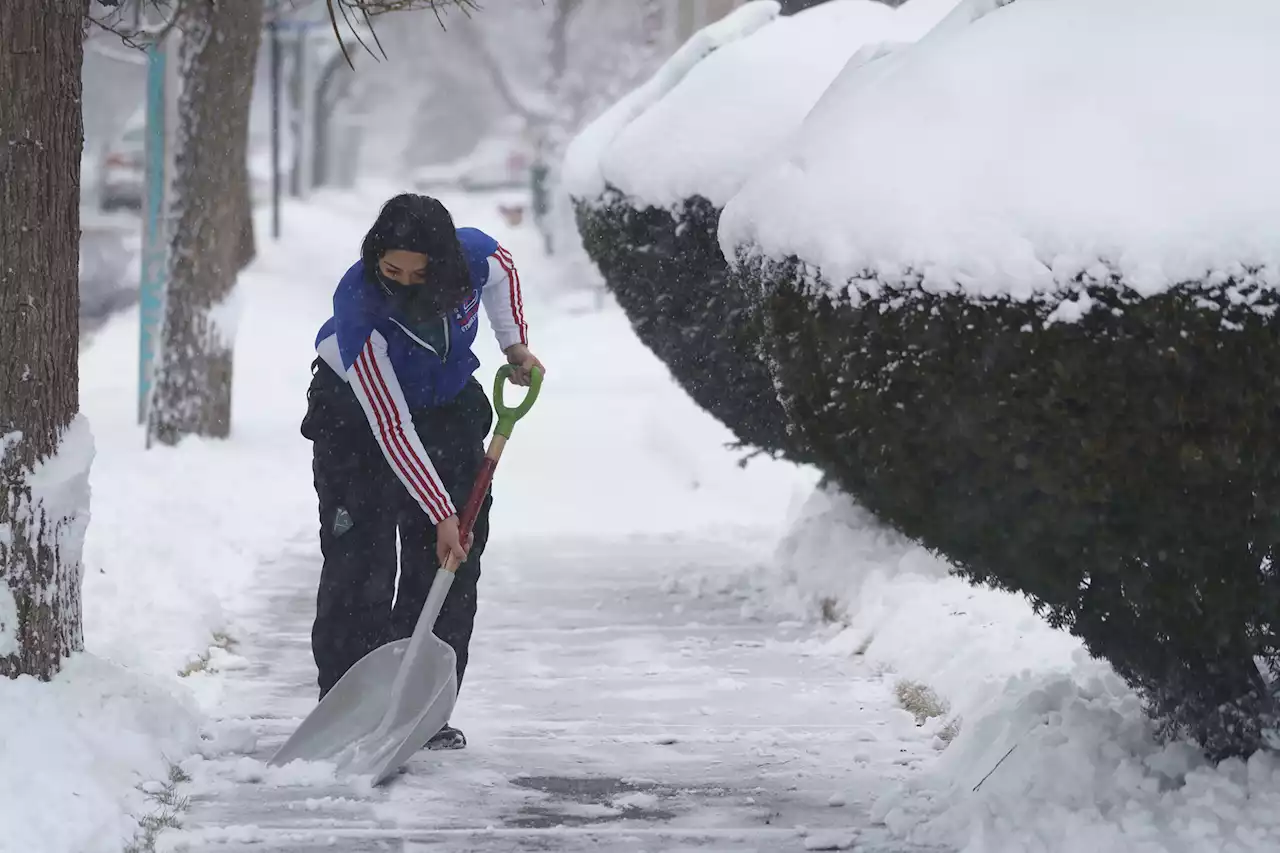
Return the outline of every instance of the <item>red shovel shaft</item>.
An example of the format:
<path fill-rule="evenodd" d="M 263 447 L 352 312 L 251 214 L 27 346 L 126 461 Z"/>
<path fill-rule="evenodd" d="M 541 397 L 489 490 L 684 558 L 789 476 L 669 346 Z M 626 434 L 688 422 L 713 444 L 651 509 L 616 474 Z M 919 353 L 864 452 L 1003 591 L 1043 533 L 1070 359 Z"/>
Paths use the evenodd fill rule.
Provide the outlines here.
<path fill-rule="evenodd" d="M 483 461 L 471 493 L 460 517 L 460 532 L 464 541 L 473 531 L 474 525 L 489 489 L 496 469 L 497 461 L 486 456 Z"/>
<path fill-rule="evenodd" d="M 460 538 L 465 543 L 468 537 L 472 534 L 475 522 L 491 485 L 494 474 L 506 443 L 506 437 L 499 435 L 494 435 L 477 474 L 475 482 L 459 519 Z M 455 572 L 458 567 L 457 561 L 451 558 L 446 562 L 445 569 Z"/>
<path fill-rule="evenodd" d="M 493 435 L 467 501 L 459 520 L 459 530 L 461 541 L 465 543 L 472 533 L 476 519 L 487 495 L 497 466 L 514 425 L 530 410 L 539 393 L 543 375 L 541 367 L 536 365 L 530 370 L 529 391 L 519 405 L 509 407 L 505 404 L 503 392 L 504 384 L 515 372 L 515 368 L 508 364 L 498 369 L 494 385 L 494 409 L 498 416 Z M 451 555 L 443 567 L 447 572 L 456 572 L 460 563 Z"/>

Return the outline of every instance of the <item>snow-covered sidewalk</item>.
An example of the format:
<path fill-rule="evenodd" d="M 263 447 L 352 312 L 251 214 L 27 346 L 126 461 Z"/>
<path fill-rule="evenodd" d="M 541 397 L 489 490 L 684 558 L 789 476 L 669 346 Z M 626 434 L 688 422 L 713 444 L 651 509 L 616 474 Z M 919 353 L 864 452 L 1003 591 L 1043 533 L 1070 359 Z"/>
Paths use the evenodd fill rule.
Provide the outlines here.
<path fill-rule="evenodd" d="M 263 768 L 262 762 L 315 703 L 309 637 L 316 566 L 313 544 L 302 541 L 287 549 L 265 578 L 261 604 L 245 617 L 245 643 L 237 650 L 251 665 L 231 678 L 222 709 L 229 743 L 239 740 L 252 754 L 186 762 L 193 801 L 182 832 L 162 836 L 162 848 L 207 851 L 310 850 L 767 850 L 844 849 L 857 840 L 859 850 L 914 851 L 871 826 L 866 813 L 875 793 L 909 775 L 936 750 L 909 714 L 898 708 L 881 675 L 847 657 L 812 655 L 811 626 L 753 618 L 729 595 L 693 599 L 661 581 L 663 570 L 714 576 L 750 563 L 757 551 L 722 540 L 686 536 L 498 541 L 486 557 L 472 661 L 454 721 L 472 740 L 464 752 L 422 753 L 383 789 L 333 780 L 316 767 Z"/>
<path fill-rule="evenodd" d="M 448 198 L 459 222 L 492 230 L 521 265 L 534 348 L 550 368 L 542 399 L 516 432 L 495 483 L 494 530 L 484 568 L 472 663 L 454 720 L 472 740 L 462 753 L 424 753 L 384 790 L 336 780 L 322 767 L 270 770 L 261 762 L 315 703 L 308 632 L 319 565 L 309 445 L 299 434 L 315 331 L 329 312 L 331 290 L 391 186 L 286 206 L 284 240 L 263 242 L 260 257 L 242 279 L 232 440 L 144 450 L 135 412 L 137 314 L 121 315 L 98 332 L 81 358 L 82 402 L 96 439 L 84 593 L 87 647 L 52 684 L 0 680 L 0 852 L 112 853 L 183 848 L 194 850 L 799 850 L 855 842 L 855 849 L 888 853 L 960 849 L 968 853 L 1260 853 L 1277 849 L 1280 763 L 1268 755 L 1211 768 L 1187 744 L 1157 745 L 1131 691 L 1068 635 L 1048 629 L 1022 600 L 948 578 L 946 564 L 885 530 L 842 496 L 814 495 L 815 472 L 758 458 L 740 468 L 727 431 L 689 401 L 607 298 L 601 309 L 572 269 L 542 258 L 532 229 L 504 227 L 491 197 Z M 480 376 L 489 381 L 501 355 L 485 335 Z M 899 704 L 938 713 L 921 727 Z"/>
<path fill-rule="evenodd" d="M 389 187 L 287 210 L 288 237 L 267 247 L 246 282 L 237 350 L 236 436 L 224 446 L 193 443 L 132 481 L 135 492 L 172 491 L 178 514 L 193 477 L 208 488 L 205 526 L 180 517 L 164 548 L 168 560 L 216 558 L 224 571 L 199 561 L 198 583 L 171 571 L 166 577 L 175 617 L 187 614 L 191 642 L 215 631 L 217 643 L 186 678 L 206 713 L 197 755 L 180 760 L 168 787 L 159 784 L 160 820 L 157 849 L 412 849 L 436 843 L 445 849 L 707 849 L 815 849 L 876 840 L 866 814 L 874 793 L 908 776 L 938 746 L 897 703 L 883 674 L 846 657 L 817 654 L 813 626 L 773 619 L 735 594 L 693 596 L 680 579 L 731 579 L 767 560 L 789 516 L 813 487 L 815 472 L 759 458 L 740 468 L 728 432 L 689 402 L 611 304 L 597 311 L 595 297 L 538 254 L 533 233 L 501 225 L 493 201 L 482 196 L 448 199 L 459 223 L 475 224 L 501 237 L 521 268 L 534 348 L 549 366 L 543 397 L 512 440 L 495 485 L 494 530 L 484 568 L 472 661 L 454 720 L 471 738 L 465 752 L 423 754 L 385 790 L 333 779 L 323 767 L 268 769 L 262 762 L 316 701 L 308 634 L 320 564 L 307 443 L 298 435 L 314 330 L 327 311 L 333 285 Z M 489 381 L 500 356 L 485 334 L 481 377 Z M 189 620 L 197 600 L 209 607 L 205 619 Z M 190 806 L 169 822 L 164 803 Z M 121 632 L 117 655 L 132 647 Z M 162 634 L 182 637 L 179 623 Z"/>
<path fill-rule="evenodd" d="M 314 704 L 308 630 L 319 565 L 308 447 L 298 434 L 312 341 L 333 287 L 390 186 L 288 206 L 284 241 L 269 243 L 243 281 L 233 439 L 144 452 L 133 417 L 134 319 L 105 328 L 83 361 L 85 405 L 98 439 L 85 594 L 89 654 L 77 656 L 53 685 L 0 683 L 0 851 L 114 853 L 132 836 L 138 851 L 332 850 L 790 850 L 847 848 L 884 853 L 1273 853 L 1280 848 L 1280 757 L 1268 752 L 1211 767 L 1193 745 L 1157 739 L 1135 693 L 1069 635 L 1049 629 L 1021 598 L 966 585 L 939 559 L 888 531 L 843 495 L 811 494 L 815 472 L 758 459 L 739 469 L 726 432 L 681 393 L 607 298 L 602 311 L 569 268 L 542 258 L 532 229 L 505 227 L 487 196 L 448 198 L 459 220 L 498 235 L 522 269 L 534 348 L 551 368 L 543 400 L 515 437 L 500 473 L 471 670 L 454 720 L 472 739 L 466 752 L 421 755 L 387 788 L 372 790 L 312 766 L 269 770 L 261 762 Z M 1078 37 L 1038 20 L 1116 13 L 1105 2 L 1025 3 L 971 25 L 995 0 L 916 0 L 922 16 L 957 10 L 922 51 L 902 49 L 867 86 L 855 59 L 829 87 L 832 55 L 766 68 L 768 39 L 724 47 L 681 80 L 662 72 L 578 142 L 588 150 L 620 130 L 614 150 L 590 153 L 586 197 L 610 183 L 657 204 L 701 193 L 722 205 L 721 246 L 803 256 L 836 281 L 874 269 L 987 270 L 986 286 L 1024 296 L 1128 245 L 1120 266 L 1146 289 L 1276 255 L 1255 220 L 1275 217 L 1274 194 L 1240 169 L 1273 176 L 1262 132 L 1243 149 L 1234 137 L 1265 97 L 1237 98 L 1208 125 L 1183 122 L 1188 92 L 1208 91 L 1153 53 L 1140 78 L 1122 26 L 1098 44 L 1091 76 L 1073 75 L 1085 112 L 1160 143 L 1134 148 L 1111 134 L 1097 157 L 1095 123 L 1074 121 L 1078 146 L 1027 145 L 997 172 L 1032 177 L 994 185 L 984 156 L 958 178 L 952 159 L 902 147 L 937 135 L 884 131 L 922 121 L 977 152 L 1000 152 L 1010 102 L 1070 104 L 1072 92 L 1046 102 L 1035 73 L 1007 76 L 999 44 L 1038 45 L 1052 75 L 1078 65 Z M 1165 56 L 1216 55 L 1222 83 L 1257 59 L 1277 18 L 1260 0 L 1241 0 L 1223 28 L 1204 30 L 1191 3 L 1183 26 L 1164 27 Z M 675 147 L 684 160 L 650 169 L 670 127 L 791 126 L 823 89 L 799 139 L 803 155 L 770 170 L 734 135 L 694 134 Z M 725 72 L 735 56 L 762 81 L 812 73 L 806 92 L 756 87 L 773 106 L 722 96 L 751 75 Z M 918 35 L 886 24 L 895 11 L 849 5 L 869 41 Z M 1216 159 L 1230 181 L 1202 169 L 1206 139 L 1251 155 Z M 1135 4 L 1115 21 L 1141 35 L 1157 3 Z M 1171 162 L 1201 182 L 1141 179 Z M 973 231 L 1036 222 L 1017 240 Z M 939 91 L 984 75 L 1000 85 L 963 85 L 929 110 Z M 490 342 L 481 376 L 491 378 L 498 354 Z M 1110 218 L 1096 213 L 1098 197 L 1117 198 Z M 1211 239 L 1188 243 L 1186 221 Z M 1173 202 L 1150 187 L 1178 186 Z"/>
<path fill-rule="evenodd" d="M 491 556 L 482 585 L 476 661 L 456 718 L 473 738 L 473 748 L 445 760 L 483 772 L 574 778 L 582 755 L 600 758 L 595 774 L 652 780 L 657 786 L 637 803 L 679 787 L 730 779 L 782 813 L 767 824 L 800 845 L 794 827 L 808 791 L 831 826 L 857 826 L 859 812 L 825 807 L 829 797 L 863 773 L 853 752 L 838 761 L 807 754 L 790 762 L 815 781 L 790 792 L 767 785 L 768 760 L 755 753 L 777 735 L 780 753 L 828 742 L 795 727 L 802 681 L 851 744 L 861 725 L 843 706 L 852 695 L 876 709 L 866 725 L 883 724 L 893 699 L 845 662 L 789 663 L 806 630 L 779 626 L 732 597 L 713 597 L 682 617 L 675 609 L 691 598 L 668 580 L 672 575 L 734 575 L 768 559 L 788 517 L 813 488 L 815 473 L 759 458 L 740 468 L 731 435 L 678 391 L 663 365 L 637 342 L 621 312 L 568 278 L 578 274 L 542 258 L 532 227 L 506 228 L 491 197 L 448 198 L 459 224 L 475 224 L 501 237 L 521 267 L 534 347 L 550 368 L 543 398 L 513 440 L 498 477 Z M 259 258 L 241 279 L 232 439 L 145 450 L 136 417 L 137 316 L 128 311 L 101 328 L 81 355 L 82 403 L 96 442 L 84 593 L 87 652 L 74 658 L 51 686 L 25 679 L 1 683 L 0 851 L 107 853 L 178 841 L 169 824 L 230 820 L 197 808 L 183 818 L 183 800 L 217 781 L 227 761 L 242 778 L 255 775 L 250 734 L 260 734 L 259 755 L 289 724 L 244 724 L 252 716 L 301 716 L 314 698 L 307 644 L 280 638 L 303 636 L 319 564 L 309 445 L 299 434 L 315 331 L 328 314 L 334 281 L 349 264 L 378 207 L 397 188 L 375 187 L 286 206 L 282 241 L 262 240 Z M 566 731 L 521 742 L 540 745 L 536 759 L 509 750 L 496 766 L 482 763 L 487 750 L 509 749 L 513 736 L 557 721 Z M 730 820 L 726 808 L 693 820 L 750 829 L 749 808 Z M 641 741 L 625 753 L 585 747 L 584 737 Z M 490 380 L 501 356 L 486 334 L 481 377 Z M 593 633 L 580 617 L 601 602 L 596 618 L 619 629 Z M 539 702 L 532 695 L 535 672 L 559 679 Z M 498 821 L 505 801 L 495 792 L 485 823 Z M 439 824 L 416 804 L 418 828 Z M 254 698 L 257 689 L 276 683 L 279 696 Z M 263 795 L 251 782 L 236 797 Z M 673 745 L 652 743 L 667 733 L 681 739 Z M 263 619 L 277 605 L 289 619 Z M 589 714 L 613 714 L 613 729 Z M 763 729 L 742 728 L 755 712 Z M 659 756 L 677 769 L 660 774 Z M 521 644 L 523 663 L 507 665 Z"/>

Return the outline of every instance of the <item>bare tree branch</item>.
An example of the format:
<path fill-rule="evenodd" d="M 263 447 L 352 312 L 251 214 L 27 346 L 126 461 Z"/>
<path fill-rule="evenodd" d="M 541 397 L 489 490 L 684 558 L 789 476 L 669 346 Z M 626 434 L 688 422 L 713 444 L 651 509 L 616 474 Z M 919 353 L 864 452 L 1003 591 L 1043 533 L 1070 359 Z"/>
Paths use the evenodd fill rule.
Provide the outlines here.
<path fill-rule="evenodd" d="M 485 44 L 479 32 L 474 27 L 464 27 L 461 31 L 461 37 L 468 45 L 492 83 L 496 92 L 507 105 L 510 110 L 525 120 L 531 122 L 540 118 L 539 114 L 527 106 L 516 94 L 497 60 Z"/>
<path fill-rule="evenodd" d="M 551 84 L 553 88 L 565 72 L 568 64 L 568 26 L 574 14 L 582 5 L 582 0 L 557 0 L 556 10 L 551 29 L 551 38 L 550 63 L 552 80 Z"/>
<path fill-rule="evenodd" d="M 461 37 L 470 48 L 499 96 L 513 112 L 529 123 L 536 124 L 548 119 L 545 107 L 531 106 L 520 99 L 497 59 L 485 43 L 479 32 L 473 26 L 462 29 Z M 550 79 L 545 83 L 549 92 L 556 89 L 568 66 L 568 28 L 573 17 L 583 5 L 583 0 L 555 0 L 555 11 L 550 28 L 550 44 L 549 59 Z"/>
<path fill-rule="evenodd" d="M 163 40 L 172 29 L 179 25 L 184 11 L 193 0 L 94 0 L 86 23 L 95 29 L 114 35 L 130 48 L 140 49 Z M 369 55 L 377 58 L 373 48 L 366 44 L 357 23 L 361 21 L 384 59 L 389 58 L 373 26 L 372 17 L 393 12 L 431 10 L 443 30 L 446 26 L 442 11 L 458 9 L 468 16 L 481 9 L 478 0 L 323 0 L 336 40 L 349 67 L 355 69 L 338 21 L 339 14 L 350 33 Z M 292 4 L 292 0 L 278 0 L 276 7 Z M 560 0 L 574 6 L 582 0 Z M 147 20 L 158 19 L 159 23 L 143 23 Z"/>
<path fill-rule="evenodd" d="M 371 55 L 376 57 L 373 51 L 363 40 L 352 19 L 353 14 L 363 21 L 383 57 L 387 57 L 371 21 L 373 16 L 394 12 L 430 10 L 434 13 L 442 29 L 446 27 L 441 11 L 456 7 L 469 16 L 471 11 L 480 9 L 477 0 L 325 0 L 330 21 L 344 58 L 349 67 L 354 67 L 339 28 L 337 19 L 339 14 L 359 43 Z"/>
<path fill-rule="evenodd" d="M 180 23 L 187 4 L 191 0 L 126 0 L 114 3 L 106 3 L 99 1 L 92 4 L 86 19 L 89 25 L 119 38 L 126 46 L 136 49 L 145 48 L 147 44 L 160 42 Z M 154 23 L 143 23 L 149 16 L 158 20 Z"/>
<path fill-rule="evenodd" d="M 330 5 L 342 5 L 350 9 L 363 11 L 372 16 L 391 12 L 429 10 L 436 12 L 456 6 L 465 10 L 479 10 L 480 6 L 477 0 L 325 0 Z"/>
<path fill-rule="evenodd" d="M 103 38 L 86 38 L 85 43 L 85 50 L 118 62 L 137 65 L 146 65 L 148 61 L 144 55 L 135 50 L 121 49 L 117 46 L 114 47 Z M 96 30 L 94 31 L 106 32 L 106 30 Z"/>

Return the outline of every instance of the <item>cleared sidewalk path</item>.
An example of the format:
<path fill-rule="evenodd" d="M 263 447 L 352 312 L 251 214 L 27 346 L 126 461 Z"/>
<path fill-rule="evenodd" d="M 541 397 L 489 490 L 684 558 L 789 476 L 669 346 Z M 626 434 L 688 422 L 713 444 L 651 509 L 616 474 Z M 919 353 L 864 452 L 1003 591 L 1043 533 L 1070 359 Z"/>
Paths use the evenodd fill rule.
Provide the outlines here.
<path fill-rule="evenodd" d="M 261 570 L 264 587 L 259 611 L 241 617 L 250 626 L 234 651 L 250 663 L 233 675 L 222 715 L 231 730 L 241 725 L 257 735 L 252 754 L 207 760 L 196 766 L 183 830 L 164 833 L 158 849 L 230 851 L 794 851 L 822 849 L 918 853 L 869 823 L 864 806 L 876 790 L 932 754 L 932 747 L 896 706 L 883 680 L 855 660 L 804 653 L 813 628 L 746 617 L 740 601 L 664 591 L 662 575 L 686 570 L 712 575 L 746 559 L 723 541 L 628 540 L 495 542 L 486 558 L 471 662 L 454 720 L 471 741 L 465 751 L 420 753 L 402 774 L 379 790 L 334 780 L 316 768 L 265 769 L 263 762 L 314 704 L 315 688 L 308 640 L 319 561 L 311 543 L 301 543 Z"/>

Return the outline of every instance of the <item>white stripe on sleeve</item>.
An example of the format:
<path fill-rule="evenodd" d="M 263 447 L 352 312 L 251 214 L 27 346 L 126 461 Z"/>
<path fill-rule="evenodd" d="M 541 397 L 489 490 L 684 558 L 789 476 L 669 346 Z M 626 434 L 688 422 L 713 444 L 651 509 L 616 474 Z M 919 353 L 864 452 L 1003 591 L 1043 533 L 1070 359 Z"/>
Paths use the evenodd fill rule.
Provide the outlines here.
<path fill-rule="evenodd" d="M 488 281 L 481 292 L 485 310 L 500 347 L 504 350 L 517 343 L 528 345 L 528 332 L 525 318 L 519 273 L 509 253 L 500 245 L 488 259 L 489 265 Z"/>
<path fill-rule="evenodd" d="M 455 509 L 414 427 L 407 403 L 388 356 L 386 341 L 379 332 L 373 331 L 349 372 L 350 382 L 376 436 L 384 455 L 399 479 L 436 525 L 455 514 Z"/>

